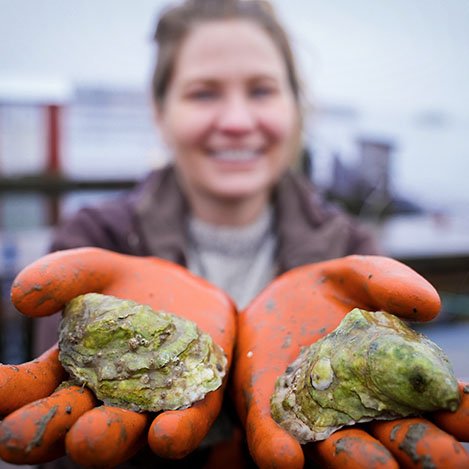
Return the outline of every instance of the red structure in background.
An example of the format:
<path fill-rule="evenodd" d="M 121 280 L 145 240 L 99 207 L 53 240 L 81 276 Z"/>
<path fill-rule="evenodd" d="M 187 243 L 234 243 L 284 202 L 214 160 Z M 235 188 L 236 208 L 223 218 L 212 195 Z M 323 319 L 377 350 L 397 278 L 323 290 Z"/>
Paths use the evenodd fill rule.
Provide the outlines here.
<path fill-rule="evenodd" d="M 49 77 L 30 77 L 17 76 L 13 77 L 0 77 L 0 106 L 6 117 L 7 126 L 0 126 L 0 133 L 7 132 L 6 136 L 8 142 L 3 149 L 11 153 L 4 155 L 12 169 L 9 173 L 0 175 L 7 178 L 12 175 L 16 177 L 27 176 L 47 177 L 60 175 L 63 170 L 62 151 L 63 109 L 72 100 L 74 93 L 74 89 L 69 81 L 59 78 Z M 37 127 L 34 112 L 39 112 L 41 122 Z M 30 170 L 25 166 L 25 161 L 31 161 L 32 165 Z M 42 147 L 36 149 L 31 146 L 31 142 Z M 18 159 L 20 164 L 15 168 L 14 160 Z M 45 161 L 37 162 L 37 157 L 43 157 Z M 25 146 L 21 144 L 24 138 L 27 143 Z M 28 155 L 22 155 L 22 151 L 26 151 Z M 24 109 L 24 117 L 22 117 L 22 109 Z M 38 137 L 37 132 L 42 133 Z"/>
<path fill-rule="evenodd" d="M 61 171 L 61 113 L 62 110 L 60 105 L 54 104 L 48 104 L 45 106 L 46 118 L 46 172 L 50 175 L 59 175 Z"/>
<path fill-rule="evenodd" d="M 45 143 L 46 147 L 45 158 L 46 156 L 45 172 L 48 177 L 56 177 L 60 175 L 62 166 L 61 141 L 61 126 L 62 106 L 57 104 L 47 104 L 44 106 L 45 112 Z M 55 194 L 49 198 L 49 215 L 48 223 L 52 226 L 56 225 L 59 221 L 60 217 L 60 203 L 59 196 Z"/>

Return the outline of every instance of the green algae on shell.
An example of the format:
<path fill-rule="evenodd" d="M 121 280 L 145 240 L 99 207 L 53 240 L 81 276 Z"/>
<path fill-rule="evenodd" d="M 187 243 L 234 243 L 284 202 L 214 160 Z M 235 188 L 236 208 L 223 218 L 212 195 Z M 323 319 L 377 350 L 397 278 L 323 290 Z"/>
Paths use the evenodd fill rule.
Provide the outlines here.
<path fill-rule="evenodd" d="M 458 384 L 448 358 L 438 346 L 423 335 L 415 331 L 394 315 L 382 311 L 370 312 L 356 308 L 348 313 L 336 329 L 309 347 L 304 347 L 298 357 L 278 379 L 271 400 L 272 417 L 301 443 L 322 440 L 343 426 L 378 419 L 394 419 L 442 409 L 456 410 L 460 400 Z"/>
<path fill-rule="evenodd" d="M 65 306 L 60 326 L 59 343 L 59 359 L 71 378 L 93 390 L 97 397 L 106 404 L 137 411 L 154 411 L 182 409 L 203 398 L 207 393 L 220 387 L 227 368 L 227 359 L 222 349 L 193 322 L 164 311 L 155 311 L 148 306 L 106 295 L 90 293 L 75 298 Z"/>

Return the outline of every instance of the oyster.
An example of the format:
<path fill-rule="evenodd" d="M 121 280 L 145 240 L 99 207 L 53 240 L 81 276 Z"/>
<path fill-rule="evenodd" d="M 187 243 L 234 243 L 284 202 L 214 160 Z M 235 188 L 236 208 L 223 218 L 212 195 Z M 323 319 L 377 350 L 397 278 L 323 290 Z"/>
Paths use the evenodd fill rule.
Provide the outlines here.
<path fill-rule="evenodd" d="M 278 379 L 271 400 L 271 416 L 301 443 L 305 443 L 324 439 L 343 426 L 378 419 L 393 419 L 441 409 L 456 410 L 460 399 L 458 384 L 448 359 L 441 349 L 422 334 L 416 332 L 395 316 L 382 311 L 370 312 L 356 308 L 348 313 L 336 329 L 309 347 L 303 348 L 299 356 Z"/>
<path fill-rule="evenodd" d="M 68 303 L 63 312 L 63 318 L 60 325 L 59 344 L 61 363 L 74 380 L 92 389 L 98 398 L 107 404 L 137 411 L 155 411 L 186 408 L 220 386 L 227 367 L 227 360 L 222 349 L 193 322 L 163 311 L 154 311 L 148 306 L 106 295 L 91 293 L 77 297 Z"/>

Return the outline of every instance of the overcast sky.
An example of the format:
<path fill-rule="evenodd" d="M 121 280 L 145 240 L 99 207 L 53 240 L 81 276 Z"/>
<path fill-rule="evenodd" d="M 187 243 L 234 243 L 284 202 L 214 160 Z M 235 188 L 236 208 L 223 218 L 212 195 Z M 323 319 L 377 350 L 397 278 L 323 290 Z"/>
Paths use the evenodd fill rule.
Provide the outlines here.
<path fill-rule="evenodd" d="M 467 115 L 469 99 L 469 0 L 275 0 L 275 4 L 289 31 L 300 58 L 304 77 L 312 96 L 320 100 L 335 101 L 353 106 L 416 111 L 439 111 Z M 98 82 L 137 86 L 146 85 L 152 60 L 151 36 L 157 13 L 167 2 L 159 0 L 80 0 L 75 2 L 60 0 L 0 0 L 0 68 L 4 79 L 10 76 L 30 78 L 35 76 L 52 77 L 80 82 Z"/>
<path fill-rule="evenodd" d="M 469 143 L 456 136 L 469 135 L 469 0 L 275 0 L 275 4 L 289 32 L 300 61 L 300 67 L 312 102 L 320 105 L 348 107 L 358 110 L 363 117 L 361 125 L 380 132 L 385 125 L 392 132 L 402 132 L 406 124 L 423 115 L 438 125 L 451 125 L 452 134 L 446 133 L 435 154 L 436 142 L 431 140 L 426 147 L 422 143 L 414 147 L 419 156 L 425 155 L 430 182 L 438 185 L 441 178 L 441 153 L 449 145 L 456 145 L 445 157 L 451 170 L 447 185 L 456 195 L 466 189 L 465 176 L 469 168 Z M 9 81 L 35 83 L 105 84 L 146 89 L 153 60 L 151 37 L 157 14 L 168 2 L 157 0 L 0 0 L 0 86 Z M 416 157 L 401 154 L 397 172 L 404 184 L 420 186 L 427 184 L 423 174 L 414 174 L 423 162 Z M 406 146 L 408 154 L 412 144 Z"/>

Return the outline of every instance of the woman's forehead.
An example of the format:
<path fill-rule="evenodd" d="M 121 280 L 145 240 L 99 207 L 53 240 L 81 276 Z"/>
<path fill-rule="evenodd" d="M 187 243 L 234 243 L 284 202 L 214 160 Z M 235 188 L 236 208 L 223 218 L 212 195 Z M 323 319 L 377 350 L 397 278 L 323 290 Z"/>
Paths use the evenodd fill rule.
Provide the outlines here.
<path fill-rule="evenodd" d="M 202 23 L 195 27 L 189 34 L 182 45 L 175 64 L 175 74 L 186 80 L 198 79 L 202 77 L 209 77 L 215 74 L 225 74 L 229 75 L 245 72 L 261 75 L 286 75 L 286 65 L 278 49 L 268 33 L 252 21 L 246 20 L 219 20 Z"/>

